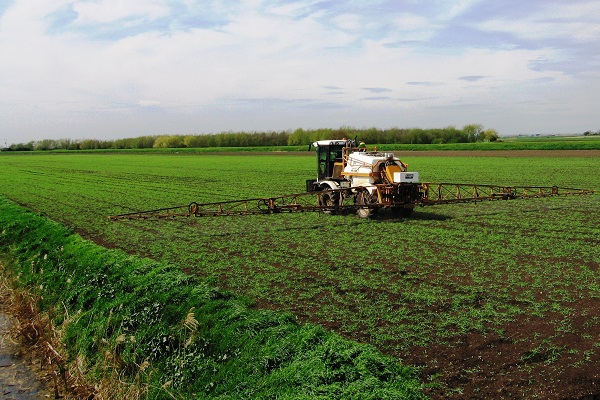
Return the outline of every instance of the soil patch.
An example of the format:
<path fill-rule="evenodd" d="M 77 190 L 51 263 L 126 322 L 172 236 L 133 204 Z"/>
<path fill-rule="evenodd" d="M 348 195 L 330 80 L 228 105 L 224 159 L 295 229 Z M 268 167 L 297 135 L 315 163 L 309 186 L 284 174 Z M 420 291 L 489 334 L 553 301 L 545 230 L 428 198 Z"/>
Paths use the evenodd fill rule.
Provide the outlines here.
<path fill-rule="evenodd" d="M 433 399 L 523 398 L 600 400 L 600 351 L 589 352 L 584 358 L 580 356 L 591 346 L 581 336 L 568 333 L 557 334 L 554 327 L 549 321 L 553 318 L 534 318 L 524 315 L 506 326 L 503 334 L 492 333 L 485 335 L 473 333 L 456 338 L 453 345 L 437 345 L 433 344 L 423 348 L 414 348 L 407 354 L 402 355 L 405 361 L 420 366 L 423 382 L 437 375 L 439 387 L 428 390 L 427 394 Z"/>

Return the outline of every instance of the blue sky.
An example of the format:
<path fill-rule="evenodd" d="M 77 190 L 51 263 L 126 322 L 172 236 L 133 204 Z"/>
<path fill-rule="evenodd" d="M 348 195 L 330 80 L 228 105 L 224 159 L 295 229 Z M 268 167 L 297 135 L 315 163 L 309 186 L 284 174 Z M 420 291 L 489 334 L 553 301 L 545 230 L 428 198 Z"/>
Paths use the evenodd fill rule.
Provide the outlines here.
<path fill-rule="evenodd" d="M 0 141 L 11 143 L 48 138 L 105 139 L 162 134 L 195 134 L 228 131 L 273 131 L 348 126 L 366 128 L 462 126 L 478 122 L 505 135 L 525 133 L 576 133 L 600 129 L 600 2 L 573 0 L 433 1 L 411 0 L 387 1 L 247 0 L 235 1 L 149 0 L 0 0 Z"/>

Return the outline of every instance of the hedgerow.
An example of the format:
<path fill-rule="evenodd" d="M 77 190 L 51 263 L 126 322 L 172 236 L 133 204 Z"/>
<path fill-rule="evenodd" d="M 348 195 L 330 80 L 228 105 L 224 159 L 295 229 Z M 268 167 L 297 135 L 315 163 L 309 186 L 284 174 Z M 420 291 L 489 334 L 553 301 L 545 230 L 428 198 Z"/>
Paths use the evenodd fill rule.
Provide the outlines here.
<path fill-rule="evenodd" d="M 4 198 L 0 198 L 0 253 L 17 283 L 39 299 L 38 307 L 49 315 L 67 353 L 67 361 L 76 364 L 90 382 L 100 382 L 110 374 L 129 384 L 141 386 L 145 398 L 390 398 L 415 399 L 424 398 L 414 369 L 402 365 L 394 358 L 382 355 L 374 347 L 349 341 L 316 325 L 298 323 L 293 315 L 255 308 L 251 300 L 221 291 L 196 277 L 185 274 L 177 266 L 132 256 L 120 250 L 110 250 L 87 241 L 58 224 L 27 210 Z"/>

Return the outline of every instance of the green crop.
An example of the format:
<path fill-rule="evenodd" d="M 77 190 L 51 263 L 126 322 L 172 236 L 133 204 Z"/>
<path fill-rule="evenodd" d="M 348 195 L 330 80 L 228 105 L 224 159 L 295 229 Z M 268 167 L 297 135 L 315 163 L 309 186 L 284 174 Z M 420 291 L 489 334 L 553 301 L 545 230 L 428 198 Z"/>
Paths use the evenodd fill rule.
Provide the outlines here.
<path fill-rule="evenodd" d="M 398 220 L 388 216 L 366 221 L 352 216 L 330 216 L 315 213 L 165 220 L 107 221 L 108 215 L 184 204 L 270 196 L 304 191 L 304 181 L 316 175 L 314 155 L 299 156 L 283 155 L 54 154 L 0 157 L 1 193 L 104 245 L 178 265 L 188 273 L 206 279 L 222 288 L 250 297 L 257 308 L 290 312 L 302 321 L 316 323 L 412 363 L 425 366 L 445 393 L 468 386 L 470 376 L 482 385 L 493 381 L 513 379 L 501 366 L 493 370 L 465 364 L 459 380 L 450 379 L 449 357 L 440 356 L 472 340 L 517 348 L 520 353 L 504 362 L 516 364 L 514 371 L 540 374 L 543 368 L 565 371 L 570 365 L 598 367 L 600 319 L 599 306 L 600 220 L 598 195 L 440 206 L 417 209 L 413 218 Z M 600 157 L 425 157 L 397 154 L 426 181 L 511 185 L 560 186 L 600 190 Z M 533 381 L 512 393 L 522 395 L 539 383 Z"/>

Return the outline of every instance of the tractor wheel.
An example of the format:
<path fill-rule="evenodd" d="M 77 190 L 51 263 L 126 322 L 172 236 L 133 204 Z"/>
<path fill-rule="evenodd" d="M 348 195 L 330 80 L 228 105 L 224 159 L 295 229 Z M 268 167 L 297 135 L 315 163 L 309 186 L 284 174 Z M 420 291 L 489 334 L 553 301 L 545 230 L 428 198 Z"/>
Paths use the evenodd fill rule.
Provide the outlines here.
<path fill-rule="evenodd" d="M 329 207 L 330 208 L 323 211 L 326 214 L 330 214 L 332 215 L 338 212 L 337 208 L 339 207 L 340 203 L 340 195 L 339 191 L 334 193 L 326 193 L 319 195 L 319 206 Z M 322 191 L 323 190 L 332 190 L 328 187 L 323 187 Z"/>
<path fill-rule="evenodd" d="M 366 205 L 373 203 L 372 195 L 366 190 L 361 190 L 356 197 L 357 211 L 356 209 L 357 215 L 361 218 L 369 218 L 373 217 L 376 213 L 377 209 L 369 207 L 360 207 Z"/>
<path fill-rule="evenodd" d="M 322 207 L 328 207 L 328 209 L 323 211 L 324 214 L 329 214 L 333 215 L 338 213 L 338 208 L 342 202 L 340 200 L 341 196 L 340 192 L 330 192 L 328 193 L 324 193 L 319 195 L 318 200 L 318 205 Z M 325 191 L 334 189 L 330 185 L 322 184 L 320 190 Z"/>

